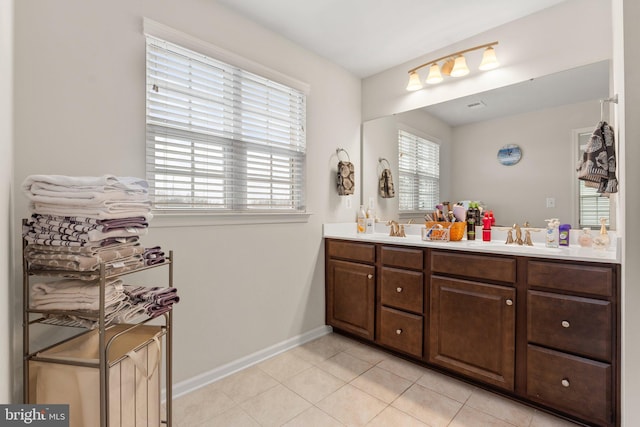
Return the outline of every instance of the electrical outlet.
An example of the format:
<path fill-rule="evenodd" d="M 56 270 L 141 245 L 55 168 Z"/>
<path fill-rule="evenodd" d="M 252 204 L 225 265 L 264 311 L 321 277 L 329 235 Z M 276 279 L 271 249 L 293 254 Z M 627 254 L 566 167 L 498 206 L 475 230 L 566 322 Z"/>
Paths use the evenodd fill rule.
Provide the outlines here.
<path fill-rule="evenodd" d="M 349 196 L 348 195 L 345 199 L 346 210 L 347 209 L 351 209 L 352 207 L 351 197 Z"/>
<path fill-rule="evenodd" d="M 375 201 L 374 197 L 370 197 L 369 200 L 368 205 L 369 209 L 374 209 L 374 205 Z"/>
<path fill-rule="evenodd" d="M 547 197 L 546 200 L 546 207 L 549 208 L 554 208 L 555 206 L 555 198 L 551 197 Z"/>

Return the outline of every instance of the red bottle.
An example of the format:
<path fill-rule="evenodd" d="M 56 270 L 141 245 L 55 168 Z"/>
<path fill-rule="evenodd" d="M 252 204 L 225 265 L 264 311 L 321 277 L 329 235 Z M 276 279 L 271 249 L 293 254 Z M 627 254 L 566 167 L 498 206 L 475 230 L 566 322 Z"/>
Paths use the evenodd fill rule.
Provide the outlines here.
<path fill-rule="evenodd" d="M 489 213 L 485 213 L 484 217 L 482 221 L 483 222 L 482 237 L 483 241 L 491 241 L 491 228 L 492 222 L 491 217 Z"/>

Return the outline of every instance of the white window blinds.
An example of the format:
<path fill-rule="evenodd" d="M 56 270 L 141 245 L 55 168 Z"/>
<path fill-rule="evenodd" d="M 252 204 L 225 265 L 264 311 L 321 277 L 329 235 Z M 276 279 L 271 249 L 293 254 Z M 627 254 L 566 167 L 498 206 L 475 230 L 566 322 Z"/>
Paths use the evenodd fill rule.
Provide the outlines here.
<path fill-rule="evenodd" d="M 401 129 L 398 134 L 399 160 L 399 211 L 421 211 L 432 210 L 439 201 L 439 144 L 412 134 Z"/>
<path fill-rule="evenodd" d="M 305 93 L 168 42 L 147 35 L 147 73 L 146 120 L 147 128 L 146 161 L 147 177 L 155 209 L 224 212 L 302 212 L 306 209 L 304 189 L 306 138 L 305 134 L 306 104 Z"/>

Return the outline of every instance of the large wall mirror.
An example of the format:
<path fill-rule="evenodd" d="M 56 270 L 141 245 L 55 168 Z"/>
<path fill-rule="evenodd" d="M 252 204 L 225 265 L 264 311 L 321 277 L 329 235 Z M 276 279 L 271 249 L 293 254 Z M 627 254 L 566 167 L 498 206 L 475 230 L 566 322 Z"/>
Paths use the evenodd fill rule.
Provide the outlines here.
<path fill-rule="evenodd" d="M 575 171 L 578 159 L 580 145 L 602 118 L 611 122 L 611 107 L 607 102 L 602 110 L 600 100 L 610 97 L 610 61 L 601 61 L 509 86 L 391 116 L 368 121 L 363 124 L 362 145 L 362 194 L 365 205 L 374 202 L 380 219 L 423 219 L 424 212 L 399 212 L 398 196 L 384 199 L 378 195 L 378 182 L 383 166 L 379 159 L 389 160 L 394 181 L 398 181 L 398 131 L 403 130 L 440 144 L 440 200 L 454 203 L 463 200 L 479 200 L 493 210 L 499 225 L 528 222 L 533 226 L 544 226 L 546 218 L 557 218 L 575 228 L 582 226 L 578 217 L 580 185 Z M 498 151 L 509 144 L 521 149 L 521 159 L 510 165 L 499 162 Z"/>

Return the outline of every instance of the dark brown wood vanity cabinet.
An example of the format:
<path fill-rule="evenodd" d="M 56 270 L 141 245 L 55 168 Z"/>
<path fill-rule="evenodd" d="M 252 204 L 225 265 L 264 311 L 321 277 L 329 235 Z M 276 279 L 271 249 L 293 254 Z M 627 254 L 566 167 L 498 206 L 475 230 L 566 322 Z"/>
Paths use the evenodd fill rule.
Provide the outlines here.
<path fill-rule="evenodd" d="M 420 249 L 398 247 L 378 245 L 379 275 L 377 290 L 377 315 L 376 342 L 382 345 L 421 359 L 423 355 L 424 318 L 423 314 L 424 306 L 424 252 Z"/>
<path fill-rule="evenodd" d="M 326 239 L 326 321 L 337 330 L 355 335 L 421 363 L 443 370 L 537 407 L 553 411 L 589 426 L 620 426 L 620 352 L 619 265 L 612 264 L 475 253 L 451 250 Z"/>
<path fill-rule="evenodd" d="M 464 254 L 433 250 L 431 256 L 429 351 L 428 361 L 433 364 L 509 391 L 514 391 L 515 367 L 516 297 L 516 264 L 515 259 L 506 257 Z"/>
<path fill-rule="evenodd" d="M 618 348 L 617 271 L 617 266 L 530 260 L 527 265 L 527 325 L 526 394 L 532 400 L 594 423 L 607 426 L 617 424 L 619 361 Z"/>
<path fill-rule="evenodd" d="M 342 330 L 372 341 L 375 339 L 374 333 L 375 323 L 375 285 L 376 281 L 375 266 L 375 245 L 372 244 L 333 240 L 326 240 L 325 245 L 326 259 L 326 320 L 327 324 Z"/>

